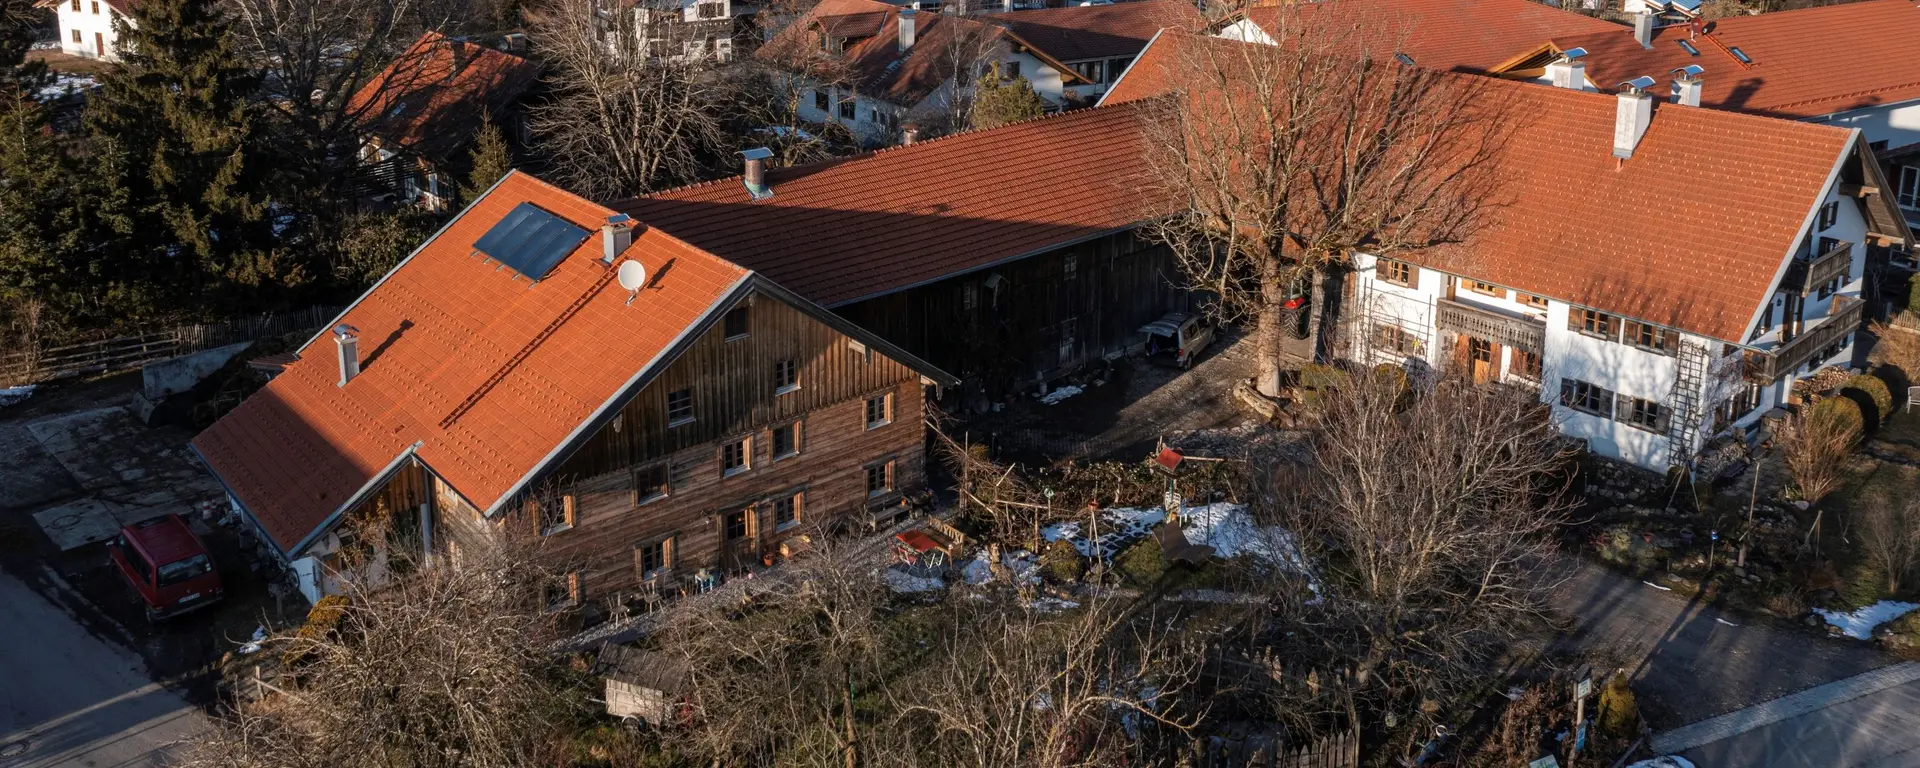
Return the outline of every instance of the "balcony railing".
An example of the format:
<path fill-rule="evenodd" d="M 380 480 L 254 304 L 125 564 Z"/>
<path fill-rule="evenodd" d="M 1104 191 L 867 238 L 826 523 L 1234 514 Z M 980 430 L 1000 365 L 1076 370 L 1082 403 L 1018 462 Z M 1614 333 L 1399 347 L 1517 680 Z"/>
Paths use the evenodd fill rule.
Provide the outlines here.
<path fill-rule="evenodd" d="M 1791 263 L 1782 285 L 1782 290 L 1795 291 L 1804 296 L 1817 287 L 1833 279 L 1848 274 L 1852 259 L 1852 242 L 1840 242 L 1825 252 L 1803 258 L 1796 257 Z"/>
<path fill-rule="evenodd" d="M 1804 365 L 1825 349 L 1847 339 L 1862 326 L 1864 302 L 1855 298 L 1842 296 L 1835 299 L 1832 313 L 1817 325 L 1768 353 L 1754 353 L 1749 356 L 1749 375 L 1768 383 Z"/>
<path fill-rule="evenodd" d="M 1477 338 L 1529 351 L 1540 352 L 1544 348 L 1545 326 L 1544 321 L 1510 315 L 1443 298 L 1437 304 L 1439 329 L 1456 331 Z"/>

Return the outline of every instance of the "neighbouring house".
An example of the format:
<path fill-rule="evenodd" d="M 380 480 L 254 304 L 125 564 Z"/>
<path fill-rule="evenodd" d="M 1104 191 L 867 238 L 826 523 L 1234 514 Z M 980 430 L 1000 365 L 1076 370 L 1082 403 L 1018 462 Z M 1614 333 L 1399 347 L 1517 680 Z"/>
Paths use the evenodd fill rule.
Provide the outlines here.
<path fill-rule="evenodd" d="M 752 268 L 963 380 L 957 396 L 976 407 L 1072 371 L 1080 365 L 1122 355 L 1145 344 L 1140 328 L 1171 311 L 1194 309 L 1169 250 L 1134 231 L 1153 212 L 1134 186 L 1147 150 L 1138 104 L 1079 110 L 1013 125 L 943 137 L 851 158 L 767 172 L 758 195 L 735 177 L 614 204 L 620 210 L 705 250 Z"/>
<path fill-rule="evenodd" d="M 288 567 L 309 600 L 335 591 L 348 568 L 376 579 L 398 551 L 440 558 L 493 536 L 537 536 L 560 576 L 544 597 L 556 609 L 635 597 L 678 594 L 702 571 L 725 574 L 756 562 L 803 529 L 894 508 L 924 484 L 924 386 L 951 383 L 945 374 L 755 272 L 515 171 L 486 192 L 346 309 L 267 385 L 195 438 L 191 447 L 224 486 L 233 507 Z"/>
<path fill-rule="evenodd" d="M 813 123 L 841 123 L 867 144 L 894 143 L 907 121 L 941 131 L 964 125 L 965 115 L 956 113 L 979 77 L 1026 78 L 1050 112 L 1090 104 L 1105 88 L 1115 65 L 1122 69 L 1160 27 L 1197 23 L 1198 11 L 1177 0 L 1146 0 L 1121 4 L 965 16 L 898 6 L 874 0 L 824 0 L 756 52 L 761 60 L 792 73 L 799 98 L 799 118 Z"/>
<path fill-rule="evenodd" d="M 630 10 L 640 49 L 657 58 L 691 59 L 710 58 L 720 61 L 732 60 L 737 46 L 752 45 L 759 40 L 754 18 L 764 4 L 724 0 L 612 0 Z M 603 23 L 610 23 L 618 14 L 607 6 L 597 10 Z"/>
<path fill-rule="evenodd" d="M 1868 0 L 1855 3 L 1691 22 L 1666 15 L 1639 17 L 1635 26 L 1586 34 L 1558 33 L 1521 45 L 1490 72 L 1504 77 L 1552 83 L 1555 71 L 1593 91 L 1615 92 L 1623 82 L 1642 76 L 1674 81 L 1670 98 L 1713 108 L 1856 129 L 1887 167 L 1893 194 L 1909 221 L 1920 223 L 1920 76 L 1920 45 L 1920 12 L 1910 0 Z M 1585 53 L 1570 60 L 1563 54 L 1577 49 Z"/>
<path fill-rule="evenodd" d="M 521 55 L 429 31 L 357 91 L 348 106 L 362 128 L 360 193 L 447 211 L 459 206 L 459 188 L 466 179 L 472 142 L 484 120 L 496 124 L 516 156 L 524 152 L 531 139 L 523 108 L 537 83 L 543 65 Z"/>
<path fill-rule="evenodd" d="M 1861 131 L 1664 103 L 1640 87 L 1616 95 L 1487 79 L 1484 97 L 1512 100 L 1501 166 L 1505 189 L 1484 225 L 1460 245 L 1386 260 L 1357 252 L 1343 299 L 1344 356 L 1361 364 L 1393 363 L 1426 370 L 1450 367 L 1476 378 L 1539 388 L 1561 428 L 1599 454 L 1655 469 L 1688 465 L 1705 443 L 1787 402 L 1793 381 L 1821 367 L 1851 362 L 1862 309 L 1860 295 L 1868 245 L 1913 242 Z M 1179 46 L 1243 44 L 1167 33 L 1150 46 L 1104 103 L 1120 104 L 1177 90 Z"/>
<path fill-rule="evenodd" d="M 1483 72 L 1508 60 L 1515 51 L 1559 35 L 1603 34 L 1627 29 L 1621 25 L 1529 0 L 1345 0 L 1334 4 L 1281 7 L 1257 5 L 1231 15 L 1213 25 L 1213 34 L 1223 38 L 1270 44 L 1282 33 L 1275 28 L 1288 12 L 1344 14 L 1343 24 L 1312 20 L 1316 34 L 1323 30 L 1352 35 L 1356 44 L 1380 46 L 1379 55 L 1402 53 L 1421 67 L 1445 71 Z"/>
<path fill-rule="evenodd" d="M 53 9 L 56 13 L 61 51 L 72 56 L 116 61 L 118 57 L 116 46 L 118 35 L 113 22 L 117 20 L 131 24 L 131 0 L 41 0 L 40 7 Z"/>

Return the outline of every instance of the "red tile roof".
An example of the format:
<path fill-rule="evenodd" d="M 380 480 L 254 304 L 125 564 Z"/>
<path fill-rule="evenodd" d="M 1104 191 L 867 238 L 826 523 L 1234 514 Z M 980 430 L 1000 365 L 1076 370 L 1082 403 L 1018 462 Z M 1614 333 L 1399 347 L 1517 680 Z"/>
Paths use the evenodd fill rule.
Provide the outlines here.
<path fill-rule="evenodd" d="M 1832 175 L 1854 144 L 1851 130 L 1661 103 L 1631 159 L 1619 163 L 1611 154 L 1616 96 L 1478 77 L 1487 98 L 1508 99 L 1509 129 L 1499 168 L 1505 182 L 1487 223 L 1466 244 L 1440 252 L 1406 254 L 1409 261 L 1577 304 L 1635 317 L 1728 341 L 1741 341 Z M 1102 103 L 1119 103 L 1166 93 L 1182 78 L 1177 65 L 1183 44 L 1243 45 L 1226 40 L 1166 34 L 1148 49 Z"/>
<path fill-rule="evenodd" d="M 676 339 L 747 278 L 749 272 L 655 229 L 641 228 L 625 257 L 641 260 L 654 281 L 631 306 L 603 263 L 599 227 L 611 212 L 523 174 L 512 173 L 390 274 L 335 321 L 358 327 L 364 371 L 339 388 L 335 342 L 325 333 L 302 349 L 301 359 L 193 440 L 192 446 L 284 553 L 295 547 L 346 501 L 416 443 L 416 456 L 481 510 L 496 504 L 641 371 L 658 361 Z M 542 280 L 532 284 L 474 254 L 473 243 L 521 202 L 530 202 L 593 233 Z"/>
<path fill-rule="evenodd" d="M 616 204 L 618 209 L 707 250 L 746 265 L 822 305 L 834 306 L 902 289 L 1125 228 L 1142 219 L 1145 202 L 1126 184 L 1145 156 L 1135 105 L 1080 110 L 989 130 L 964 133 L 849 159 L 769 172 L 773 197 L 754 202 L 737 176 Z"/>
<path fill-rule="evenodd" d="M 449 152 L 462 145 L 484 116 L 497 116 L 500 110 L 521 96 L 533 84 L 542 68 L 540 63 L 478 44 L 452 39 L 430 30 L 353 95 L 349 108 L 366 131 L 434 159 L 444 159 Z"/>
<path fill-rule="evenodd" d="M 1371 31 L 1376 41 L 1412 58 L 1422 67 L 1446 71 L 1485 71 L 1544 39 L 1559 35 L 1599 34 L 1620 30 L 1630 35 L 1628 28 L 1588 16 L 1551 7 L 1533 0 L 1345 0 L 1324 7 L 1349 17 L 1350 23 Z M 1246 10 L 1249 19 L 1271 35 L 1283 9 L 1269 5 Z M 1320 7 L 1311 5 L 1298 5 L 1302 11 Z"/>
<path fill-rule="evenodd" d="M 1005 12 L 982 17 L 985 21 L 1005 27 L 1040 50 L 1063 62 L 1137 55 L 1161 28 L 1191 29 L 1200 25 L 1201 16 L 1192 3 L 1185 0 L 1135 0 L 1106 5 Z"/>
<path fill-rule="evenodd" d="M 1656 29 L 1650 50 L 1642 48 L 1627 29 L 1586 35 L 1561 34 L 1547 36 L 1554 54 L 1577 46 L 1587 48 L 1587 76 L 1597 86 L 1610 90 L 1618 83 L 1646 74 L 1666 83 L 1672 70 L 1694 63 L 1706 68 L 1702 105 L 1793 119 L 1809 118 L 1853 109 L 1920 99 L 1920 7 L 1910 0 L 1869 0 L 1850 4 L 1732 17 L 1704 23 L 1710 31 L 1692 41 L 1700 55 L 1689 55 L 1677 42 L 1689 39 L 1689 26 L 1677 25 Z M 1542 66 L 1544 58 L 1515 59 L 1507 69 Z M 1737 47 L 1751 59 L 1750 65 L 1739 62 L 1728 49 Z M 1509 55 L 1525 54 L 1531 44 L 1521 43 Z"/>

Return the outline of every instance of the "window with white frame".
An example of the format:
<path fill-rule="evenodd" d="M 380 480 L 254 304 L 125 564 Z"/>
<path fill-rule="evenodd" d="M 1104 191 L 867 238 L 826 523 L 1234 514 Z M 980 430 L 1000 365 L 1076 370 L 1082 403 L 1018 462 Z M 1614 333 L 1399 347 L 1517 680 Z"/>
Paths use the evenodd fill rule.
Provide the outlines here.
<path fill-rule="evenodd" d="M 574 494 L 565 494 L 556 499 L 550 499 L 543 502 L 537 501 L 532 504 L 540 516 L 539 532 L 543 537 L 570 529 L 576 525 L 576 503 Z"/>
<path fill-rule="evenodd" d="M 731 476 L 750 470 L 752 463 L 752 439 L 749 435 L 725 444 L 722 448 L 722 464 L 723 476 Z"/>
<path fill-rule="evenodd" d="M 693 396 L 691 388 L 686 388 L 668 393 L 666 401 L 666 413 L 668 426 L 676 426 L 694 421 Z"/>
<path fill-rule="evenodd" d="M 1647 323 L 1627 319 L 1624 323 L 1624 342 L 1628 345 L 1665 354 L 1671 354 L 1676 350 L 1677 334 L 1671 330 Z"/>
<path fill-rule="evenodd" d="M 1920 167 L 1910 166 L 1900 166 L 1897 194 L 1897 201 L 1900 206 L 1910 208 L 1920 208 Z"/>
<path fill-rule="evenodd" d="M 667 497 L 670 493 L 669 468 L 667 462 L 661 462 L 634 469 L 635 490 L 634 495 L 634 505 L 637 506 L 650 503 Z"/>
<path fill-rule="evenodd" d="M 776 461 L 797 455 L 801 452 L 801 424 L 797 421 L 771 427 L 771 448 L 773 457 Z"/>
<path fill-rule="evenodd" d="M 775 362 L 773 382 L 775 394 L 784 394 L 799 389 L 797 374 L 797 361 L 790 359 L 784 359 Z"/>
<path fill-rule="evenodd" d="M 675 554 L 676 536 L 669 535 L 664 537 L 644 542 L 635 546 L 634 553 L 636 571 L 642 581 L 652 580 L 668 572 L 673 566 Z"/>
<path fill-rule="evenodd" d="M 776 531 L 786 531 L 798 526 L 804 513 L 804 491 L 797 490 L 775 498 L 771 503 L 773 520 Z"/>
<path fill-rule="evenodd" d="M 1620 318 L 1596 310 L 1580 308 L 1572 308 L 1569 312 L 1569 329 L 1586 335 L 1613 341 L 1617 340 L 1620 327 Z"/>
<path fill-rule="evenodd" d="M 893 417 L 893 393 L 883 393 L 867 398 L 865 406 L 866 429 L 874 429 L 889 424 Z"/>
<path fill-rule="evenodd" d="M 895 476 L 895 463 L 892 459 L 881 463 L 870 465 L 866 468 L 867 482 L 867 490 L 869 498 L 886 495 L 894 490 Z"/>
<path fill-rule="evenodd" d="M 1405 287 L 1412 287 L 1414 283 L 1414 273 L 1412 265 L 1406 262 L 1388 259 L 1377 259 L 1375 269 L 1376 278 L 1388 283 Z"/>

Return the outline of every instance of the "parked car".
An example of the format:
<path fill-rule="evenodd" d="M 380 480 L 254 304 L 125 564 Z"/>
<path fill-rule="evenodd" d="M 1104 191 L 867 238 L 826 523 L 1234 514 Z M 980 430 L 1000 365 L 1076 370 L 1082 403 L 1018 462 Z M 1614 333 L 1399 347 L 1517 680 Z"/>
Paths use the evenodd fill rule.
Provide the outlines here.
<path fill-rule="evenodd" d="M 144 606 L 149 620 L 161 620 L 213 604 L 223 598 L 223 587 L 210 553 L 180 515 L 170 514 L 124 526 L 108 547 L 111 559 Z"/>
<path fill-rule="evenodd" d="M 1196 359 L 1213 342 L 1215 331 L 1213 327 L 1186 313 L 1173 312 L 1139 329 L 1146 335 L 1146 353 L 1149 360 L 1179 367 L 1183 369 L 1190 368 Z"/>

